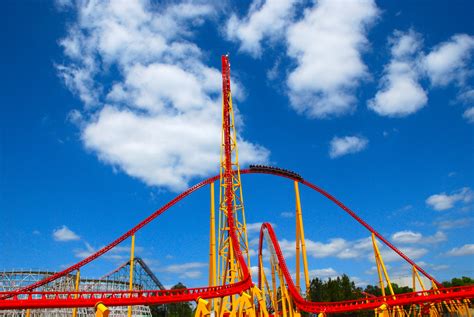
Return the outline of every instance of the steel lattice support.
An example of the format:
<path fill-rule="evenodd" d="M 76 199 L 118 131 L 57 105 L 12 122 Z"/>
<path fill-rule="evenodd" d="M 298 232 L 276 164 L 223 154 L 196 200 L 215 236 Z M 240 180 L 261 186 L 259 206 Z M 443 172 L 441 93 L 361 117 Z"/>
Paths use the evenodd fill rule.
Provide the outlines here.
<path fill-rule="evenodd" d="M 230 232 L 229 218 L 233 218 L 234 224 L 239 245 L 244 257 L 247 261 L 247 265 L 250 266 L 250 258 L 248 252 L 248 239 L 246 229 L 245 215 L 238 157 L 237 137 L 235 129 L 235 125 L 230 83 L 230 67 L 228 56 L 222 56 L 222 96 L 223 100 L 222 119 L 222 138 L 220 168 L 220 186 L 218 244 L 218 256 L 217 271 L 218 285 L 223 285 L 232 284 L 244 279 L 244 275 L 235 255 Z M 231 311 L 236 307 L 236 296 L 221 299 L 219 307 L 220 312 Z"/>

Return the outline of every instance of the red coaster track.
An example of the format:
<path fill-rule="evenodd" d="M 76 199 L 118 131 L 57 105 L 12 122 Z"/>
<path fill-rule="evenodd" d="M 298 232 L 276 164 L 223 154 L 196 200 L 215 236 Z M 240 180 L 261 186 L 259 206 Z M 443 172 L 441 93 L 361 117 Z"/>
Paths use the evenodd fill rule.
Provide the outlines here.
<path fill-rule="evenodd" d="M 35 292 L 34 290 L 80 268 L 103 255 L 145 226 L 178 202 L 199 189 L 219 179 L 219 174 L 203 181 L 185 191 L 166 204 L 120 237 L 105 247 L 74 265 L 43 280 L 13 292 L 0 292 L 0 309 L 52 308 L 59 307 L 94 307 L 99 301 L 108 306 L 151 305 L 190 301 L 196 301 L 200 298 L 206 299 L 222 297 L 241 293 L 251 288 L 253 283 L 250 273 L 240 249 L 236 234 L 232 216 L 228 218 L 232 243 L 236 255 L 243 272 L 243 279 L 237 283 L 220 286 L 170 290 L 119 291 L 101 292 Z M 264 223 L 261 230 L 259 252 L 262 252 L 262 237 L 267 234 L 277 255 L 278 263 L 282 269 L 288 289 L 296 305 L 300 310 L 310 312 L 324 312 L 329 313 L 373 309 L 385 304 L 390 307 L 413 304 L 428 303 L 434 303 L 442 301 L 474 298 L 474 286 L 446 288 L 434 290 L 402 294 L 396 296 L 376 297 L 350 301 L 334 302 L 311 302 L 304 299 L 295 288 L 273 229 L 269 224 Z M 303 179 L 298 175 L 289 173 L 279 169 L 248 169 L 241 170 L 241 174 L 268 174 L 288 178 L 299 182 L 320 193 L 335 203 L 409 263 L 415 267 L 428 278 L 434 280 L 433 278 L 347 207 L 323 189 Z"/>

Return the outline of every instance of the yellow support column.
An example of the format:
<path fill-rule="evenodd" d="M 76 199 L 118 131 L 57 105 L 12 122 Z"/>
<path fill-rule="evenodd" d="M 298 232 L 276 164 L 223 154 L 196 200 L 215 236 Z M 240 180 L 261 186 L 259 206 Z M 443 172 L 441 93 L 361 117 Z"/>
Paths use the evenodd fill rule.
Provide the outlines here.
<path fill-rule="evenodd" d="M 215 221 L 215 198 L 214 181 L 210 185 L 210 240 L 209 263 L 209 286 L 216 286 L 216 244 Z M 212 298 L 210 301 L 210 310 L 213 311 L 214 309 L 214 301 Z"/>
<path fill-rule="evenodd" d="M 96 313 L 95 316 L 98 317 L 108 317 L 110 312 L 107 306 L 105 306 L 102 302 L 98 302 L 95 306 Z"/>
<path fill-rule="evenodd" d="M 75 288 L 75 292 L 77 292 L 79 291 L 80 277 L 80 270 L 78 269 L 76 273 Z M 74 307 L 72 313 L 72 317 L 76 317 L 77 315 L 77 307 Z M 74 298 L 76 299 L 78 298 L 78 294 L 75 294 Z"/>
<path fill-rule="evenodd" d="M 391 296 L 392 294 L 393 299 L 396 299 L 392 285 L 387 271 L 383 260 L 377 245 L 374 232 L 373 234 L 372 232 L 372 240 L 375 256 L 377 268 L 382 290 L 382 295 L 385 296 L 385 293 L 384 284 L 380 269 L 381 268 L 389 289 L 390 293 Z M 393 315 L 396 316 L 402 316 L 403 314 L 400 307 L 395 306 L 394 308 L 393 306 Z"/>
<path fill-rule="evenodd" d="M 30 317 L 30 309 L 27 309 L 26 311 L 26 315 L 24 316 L 29 317 Z"/>
<path fill-rule="evenodd" d="M 295 241 L 296 247 L 296 259 L 295 257 L 296 264 L 295 262 L 296 270 L 296 287 L 299 293 L 301 293 L 300 278 L 300 243 L 301 245 L 300 238 L 300 230 L 299 225 L 298 216 L 295 217 L 296 223 L 296 237 Z M 296 210 L 298 209 L 296 206 Z"/>
<path fill-rule="evenodd" d="M 472 315 L 469 307 L 470 301 L 469 299 L 464 299 L 463 302 L 463 306 L 466 312 L 466 316 L 468 317 L 472 317 Z"/>
<path fill-rule="evenodd" d="M 277 316 L 279 315 L 278 298 L 278 292 L 276 280 L 276 274 L 275 272 L 276 268 L 273 259 L 271 259 L 271 263 L 272 271 L 271 269 L 272 283 L 272 287 L 273 289 L 272 294 L 274 301 L 274 307 L 275 315 Z"/>
<path fill-rule="evenodd" d="M 382 295 L 385 296 L 385 293 L 383 279 L 380 269 L 381 268 L 386 281 L 390 291 L 391 295 L 394 295 L 394 293 L 389 276 L 380 253 L 376 242 L 374 233 L 372 233 L 372 240 L 375 256 L 378 272 L 380 283 L 381 283 Z"/>
<path fill-rule="evenodd" d="M 269 315 L 267 309 L 264 290 L 265 288 L 264 286 L 261 291 L 258 287 L 254 286 L 251 291 L 252 291 L 252 297 L 256 299 L 259 305 L 258 316 L 261 317 L 268 317 Z"/>
<path fill-rule="evenodd" d="M 132 291 L 133 289 L 133 281 L 134 263 L 134 259 L 135 239 L 135 234 L 133 234 L 131 238 L 131 242 L 130 261 L 130 265 L 129 284 L 129 291 Z M 128 317 L 131 317 L 132 315 L 132 306 L 128 306 Z M 131 292 L 130 295 L 131 297 Z"/>
<path fill-rule="evenodd" d="M 197 301 L 197 309 L 196 307 L 195 317 L 205 317 L 210 316 L 211 312 L 210 313 L 209 307 L 210 303 L 207 301 L 201 298 L 200 297 Z"/>
<path fill-rule="evenodd" d="M 306 293 L 309 291 L 309 287 L 310 283 L 309 278 L 307 258 L 305 242 L 303 222 L 302 217 L 302 213 L 300 197 L 298 183 L 297 181 L 294 182 L 296 201 L 296 206 L 297 230 L 299 230 L 299 236 L 301 245 L 301 249 L 303 258 L 303 266 L 305 279 Z"/>
<path fill-rule="evenodd" d="M 292 316 L 290 315 L 291 309 L 291 307 L 286 307 L 289 306 L 289 302 L 287 296 L 286 289 L 286 285 L 285 285 L 283 276 L 281 270 L 281 269 L 278 265 L 277 270 L 278 276 L 279 278 L 280 292 L 282 307 L 282 316 L 285 317 Z"/>

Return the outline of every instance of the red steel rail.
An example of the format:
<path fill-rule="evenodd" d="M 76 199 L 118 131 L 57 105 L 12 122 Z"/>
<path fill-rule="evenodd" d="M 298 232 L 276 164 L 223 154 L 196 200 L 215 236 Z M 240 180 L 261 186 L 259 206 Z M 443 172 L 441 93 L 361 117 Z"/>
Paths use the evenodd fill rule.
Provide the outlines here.
<path fill-rule="evenodd" d="M 60 307 L 92 307 L 98 302 L 102 302 L 108 306 L 151 305 L 198 300 L 200 298 L 213 298 L 239 294 L 252 287 L 253 283 L 248 268 L 242 255 L 236 234 L 232 214 L 229 218 L 230 234 L 235 253 L 241 266 L 244 278 L 239 282 L 222 286 L 191 288 L 183 290 L 165 290 L 92 292 L 34 292 L 33 290 L 70 273 L 78 269 L 103 255 L 148 224 L 175 204 L 199 189 L 219 179 L 219 174 L 203 181 L 188 189 L 157 210 L 134 227 L 108 245 L 88 257 L 66 269 L 51 276 L 19 290 L 8 292 L 0 292 L 0 310 L 5 309 L 47 308 Z M 391 297 L 380 297 L 344 302 L 319 303 L 306 301 L 297 293 L 288 271 L 282 253 L 279 257 L 280 265 L 285 268 L 288 274 L 285 278 L 297 306 L 303 311 L 318 312 L 340 312 L 375 308 L 384 303 L 388 305 L 399 305 L 469 298 L 474 298 L 474 287 L 443 288 L 435 291 L 428 291 L 398 295 L 395 300 Z M 334 197 L 321 188 L 305 180 L 277 170 L 261 170 L 243 169 L 240 174 L 268 174 L 283 177 L 297 181 L 320 193 L 335 203 L 409 263 L 413 265 L 428 278 L 437 281 L 427 273 L 353 212 Z M 272 242 L 275 248 L 281 251 L 275 236 Z M 269 225 L 265 223 L 265 229 L 273 231 Z"/>
<path fill-rule="evenodd" d="M 470 286 L 435 289 L 424 291 L 401 294 L 368 298 L 353 300 L 334 302 L 315 302 L 309 301 L 303 298 L 298 291 L 295 286 L 285 260 L 276 236 L 270 223 L 263 223 L 261 229 L 259 243 L 259 261 L 263 259 L 262 252 L 264 236 L 267 235 L 269 241 L 274 250 L 289 291 L 296 306 L 302 311 L 316 313 L 324 312 L 327 313 L 337 313 L 374 309 L 380 307 L 383 303 L 389 307 L 427 303 L 434 303 L 451 300 L 459 300 L 474 297 L 474 286 Z M 258 281 L 260 289 L 262 286 L 262 274 L 261 269 L 263 265 L 259 263 Z"/>

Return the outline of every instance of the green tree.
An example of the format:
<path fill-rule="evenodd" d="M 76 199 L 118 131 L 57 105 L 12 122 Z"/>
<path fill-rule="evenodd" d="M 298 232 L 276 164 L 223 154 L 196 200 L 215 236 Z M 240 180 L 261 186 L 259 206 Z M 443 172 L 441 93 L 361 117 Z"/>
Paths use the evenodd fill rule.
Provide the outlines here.
<path fill-rule="evenodd" d="M 184 302 L 182 303 L 174 303 L 166 305 L 167 306 L 166 310 L 167 312 L 166 316 L 171 317 L 189 317 L 193 316 L 193 309 L 190 303 L 188 302 Z M 171 288 L 172 290 L 177 289 L 186 289 L 186 286 L 181 283 L 178 283 Z"/>
<path fill-rule="evenodd" d="M 460 278 L 452 278 L 451 281 L 446 281 L 442 282 L 443 286 L 448 287 L 458 286 L 462 286 L 473 285 L 474 283 L 474 279 L 473 279 L 469 277 L 463 276 Z"/>
<path fill-rule="evenodd" d="M 329 278 L 328 280 L 324 281 L 318 278 L 313 279 L 310 284 L 309 295 L 309 299 L 312 301 L 339 301 L 363 298 L 362 289 L 355 286 L 355 283 L 345 274 L 334 279 Z M 331 314 L 331 316 L 345 316 L 366 317 L 373 316 L 373 312 L 360 311 L 362 312 L 357 312 L 337 314 Z"/>
<path fill-rule="evenodd" d="M 380 287 L 376 285 L 367 285 L 365 289 L 364 290 L 365 293 L 371 294 L 375 296 L 382 296 L 382 292 Z M 391 283 L 394 294 L 399 294 L 411 292 L 413 291 L 413 289 L 407 286 L 400 287 L 399 285 L 395 283 Z M 386 296 L 391 294 L 388 286 L 389 285 L 385 286 L 385 292 Z"/>

